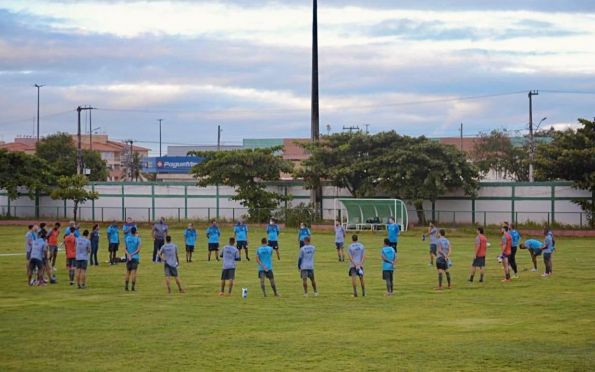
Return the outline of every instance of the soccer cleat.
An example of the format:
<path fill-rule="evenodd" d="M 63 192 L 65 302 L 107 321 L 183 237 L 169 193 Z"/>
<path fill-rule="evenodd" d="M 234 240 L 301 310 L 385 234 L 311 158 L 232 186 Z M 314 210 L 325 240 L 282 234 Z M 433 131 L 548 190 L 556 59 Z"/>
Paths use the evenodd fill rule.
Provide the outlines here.
<path fill-rule="evenodd" d="M 547 273 L 545 273 L 540 276 L 544 277 L 548 277 L 551 275 Z"/>
<path fill-rule="evenodd" d="M 519 279 L 520 277 L 519 276 L 515 274 L 515 275 L 510 278 L 514 279 Z"/>
<path fill-rule="evenodd" d="M 304 297 L 308 297 L 308 293 L 304 293 Z"/>
<path fill-rule="evenodd" d="M 532 268 L 531 271 L 532 272 L 537 272 L 537 269 L 536 268 Z"/>
<path fill-rule="evenodd" d="M 511 279 L 505 279 L 507 278 L 503 279 L 502 278 L 501 282 L 511 282 Z"/>
<path fill-rule="evenodd" d="M 223 292 L 219 292 L 219 294 L 217 295 L 221 296 L 225 296 L 225 293 Z"/>
<path fill-rule="evenodd" d="M 314 296 L 317 297 L 319 296 L 319 293 L 318 292 L 314 292 Z"/>
<path fill-rule="evenodd" d="M 439 286 L 434 289 L 439 291 L 443 289 L 443 287 L 441 286 Z"/>

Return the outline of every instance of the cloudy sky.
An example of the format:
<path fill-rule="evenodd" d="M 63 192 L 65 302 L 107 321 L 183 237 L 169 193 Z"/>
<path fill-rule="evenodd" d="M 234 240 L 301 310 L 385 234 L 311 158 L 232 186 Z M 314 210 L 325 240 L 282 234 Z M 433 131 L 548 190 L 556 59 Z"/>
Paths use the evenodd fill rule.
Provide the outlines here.
<path fill-rule="evenodd" d="M 221 124 L 223 143 L 238 143 L 244 138 L 309 137 L 311 45 L 311 2 L 307 0 L 262 1 L 256 0 L 206 1 L 76 1 L 0 0 L 0 140 L 10 141 L 17 135 L 34 134 L 36 102 L 35 83 L 47 85 L 41 89 L 41 135 L 59 131 L 76 132 L 76 107 L 83 104 L 98 107 L 93 113 L 93 125 L 116 139 L 132 139 L 156 150 L 158 137 L 157 118 L 163 118 L 163 143 L 184 144 L 215 144 L 217 124 Z M 467 136 L 494 128 L 524 130 L 528 121 L 528 90 L 539 89 L 541 94 L 534 98 L 535 121 L 547 116 L 546 126 L 574 123 L 578 117 L 595 117 L 595 1 L 477 0 L 423 0 L 419 1 L 361 0 L 319 0 L 321 131 L 339 131 L 345 126 L 369 124 L 370 132 L 393 129 L 407 135 L 456 136 L 462 121 Z"/>

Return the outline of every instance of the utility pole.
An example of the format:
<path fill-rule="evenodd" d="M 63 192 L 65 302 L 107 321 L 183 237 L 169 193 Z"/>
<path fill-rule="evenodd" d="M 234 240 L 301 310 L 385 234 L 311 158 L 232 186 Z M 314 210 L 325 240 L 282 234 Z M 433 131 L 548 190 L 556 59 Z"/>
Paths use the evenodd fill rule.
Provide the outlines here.
<path fill-rule="evenodd" d="M 461 123 L 460 126 L 460 151 L 463 152 L 463 123 Z"/>
<path fill-rule="evenodd" d="M 36 142 L 37 144 L 40 140 L 40 88 L 44 86 L 44 85 L 35 84 L 34 86 L 37 88 L 37 129 Z"/>
<path fill-rule="evenodd" d="M 159 123 L 159 157 L 162 157 L 162 121 L 165 119 L 163 119 L 159 118 L 161 119 L 157 119 Z"/>
<path fill-rule="evenodd" d="M 89 144 L 91 152 L 92 150 L 92 128 L 93 130 L 92 123 L 92 110 L 89 110 Z"/>
<path fill-rule="evenodd" d="M 366 128 L 365 131 L 366 134 L 369 134 L 369 128 L 370 124 L 364 124 L 365 128 Z"/>
<path fill-rule="evenodd" d="M 76 110 L 77 110 L 78 117 L 77 134 L 77 174 L 83 174 L 82 152 L 81 145 L 81 111 L 86 110 L 93 110 L 94 108 L 90 106 L 84 106 L 86 107 L 78 106 Z"/>
<path fill-rule="evenodd" d="M 534 171 L 533 167 L 534 157 L 534 151 L 535 149 L 534 144 L 533 121 L 532 97 L 539 94 L 537 90 L 533 90 L 528 92 L 529 104 L 529 143 L 530 147 L 529 152 L 530 150 L 529 157 L 529 182 L 534 182 Z"/>
<path fill-rule="evenodd" d="M 220 195 L 219 185 L 217 182 L 216 187 L 216 218 L 219 219 L 220 209 L 220 203 L 219 199 Z M 217 128 L 217 151 L 218 153 L 221 149 L 221 134 L 222 130 L 220 125 L 218 125 Z"/>
<path fill-rule="evenodd" d="M 319 120 L 319 87 L 318 54 L 318 35 L 317 0 L 313 0 L 313 12 L 312 35 L 312 76 L 311 99 L 311 140 L 314 142 L 318 142 L 320 137 Z M 316 209 L 319 209 L 320 218 L 323 214 L 322 197 L 322 187 L 319 186 L 312 189 L 310 197 L 312 206 Z"/>
<path fill-rule="evenodd" d="M 127 143 L 130 145 L 129 150 L 128 165 L 129 173 L 129 180 L 132 181 L 133 179 L 134 174 L 133 165 L 133 140 L 127 140 L 126 143 Z"/>

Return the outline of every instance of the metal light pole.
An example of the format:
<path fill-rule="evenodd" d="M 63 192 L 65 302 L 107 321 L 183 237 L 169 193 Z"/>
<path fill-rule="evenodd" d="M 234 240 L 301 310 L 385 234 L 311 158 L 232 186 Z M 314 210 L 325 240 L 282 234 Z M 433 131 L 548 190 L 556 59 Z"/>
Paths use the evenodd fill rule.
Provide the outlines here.
<path fill-rule="evenodd" d="M 319 141 L 320 132 L 319 127 L 319 88 L 318 55 L 318 32 L 317 9 L 317 0 L 313 0 L 313 13 L 312 36 L 312 76 L 311 99 L 311 138 L 313 142 Z M 323 213 L 322 198 L 322 187 L 314 187 L 311 192 L 311 202 L 314 208 L 320 207 L 319 211 L 321 218 Z"/>
<path fill-rule="evenodd" d="M 161 119 L 157 119 L 159 123 L 159 157 L 162 157 L 162 121 L 165 119 L 163 119 L 159 118 Z"/>
<path fill-rule="evenodd" d="M 539 94 L 537 90 L 533 90 L 528 92 L 529 104 L 529 138 L 530 144 L 529 142 L 530 147 L 529 152 L 530 150 L 529 157 L 529 182 L 534 182 L 534 171 L 533 167 L 534 157 L 534 142 L 533 123 L 532 100 L 532 96 Z"/>
<path fill-rule="evenodd" d="M 36 142 L 38 143 L 40 139 L 40 88 L 44 86 L 44 85 L 35 84 L 34 86 L 37 88 L 37 127 Z"/>
<path fill-rule="evenodd" d="M 219 185 L 217 182 L 216 187 L 216 216 L 217 220 L 219 219 L 220 211 L 220 200 L 219 202 L 220 194 Z M 217 152 L 219 152 L 221 148 L 221 134 L 222 130 L 220 125 L 218 125 L 217 130 Z"/>
<path fill-rule="evenodd" d="M 82 159 L 81 136 L 81 111 L 86 110 L 92 110 L 95 108 L 88 106 L 84 107 L 80 106 L 78 106 L 76 110 L 77 110 L 78 121 L 77 130 L 77 174 L 79 175 L 83 173 L 83 168 Z"/>

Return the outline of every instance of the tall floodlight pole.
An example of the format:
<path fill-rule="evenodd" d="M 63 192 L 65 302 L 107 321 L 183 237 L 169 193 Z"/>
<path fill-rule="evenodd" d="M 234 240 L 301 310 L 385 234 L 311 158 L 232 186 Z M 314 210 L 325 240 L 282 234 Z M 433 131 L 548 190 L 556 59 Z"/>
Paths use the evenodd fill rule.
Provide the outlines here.
<path fill-rule="evenodd" d="M 216 187 L 216 218 L 219 219 L 220 211 L 220 199 L 219 201 L 220 195 L 219 185 L 217 182 Z M 222 130 L 220 125 L 218 125 L 217 130 L 217 151 L 218 153 L 221 149 L 221 134 Z"/>
<path fill-rule="evenodd" d="M 157 119 L 159 123 L 159 157 L 162 157 L 162 121 L 165 119 L 163 119 L 159 118 L 161 119 Z"/>
<path fill-rule="evenodd" d="M 529 103 L 529 147 L 530 145 L 529 152 L 529 182 L 534 182 L 534 171 L 533 167 L 534 157 L 534 151 L 535 147 L 534 144 L 533 121 L 532 100 L 532 96 L 539 94 L 537 90 L 533 90 L 528 93 Z"/>
<path fill-rule="evenodd" d="M 37 88 L 37 123 L 36 142 L 38 143 L 40 139 L 40 88 L 44 86 L 44 85 L 35 84 L 34 86 Z"/>
<path fill-rule="evenodd" d="M 313 16 L 312 39 L 312 69 L 311 108 L 311 140 L 314 142 L 319 141 L 320 132 L 319 127 L 319 90 L 318 67 L 318 32 L 317 9 L 317 0 L 313 0 Z M 311 203 L 313 204 L 314 208 L 319 207 L 320 216 L 322 217 L 322 186 L 311 189 Z"/>
<path fill-rule="evenodd" d="M 77 159 L 76 157 L 77 165 L 77 174 L 83 174 L 82 152 L 81 141 L 81 111 L 85 110 L 89 110 L 89 111 L 94 109 L 93 107 L 89 106 L 81 107 L 83 106 L 78 106 L 76 110 L 77 110 L 78 117 L 77 128 Z"/>

